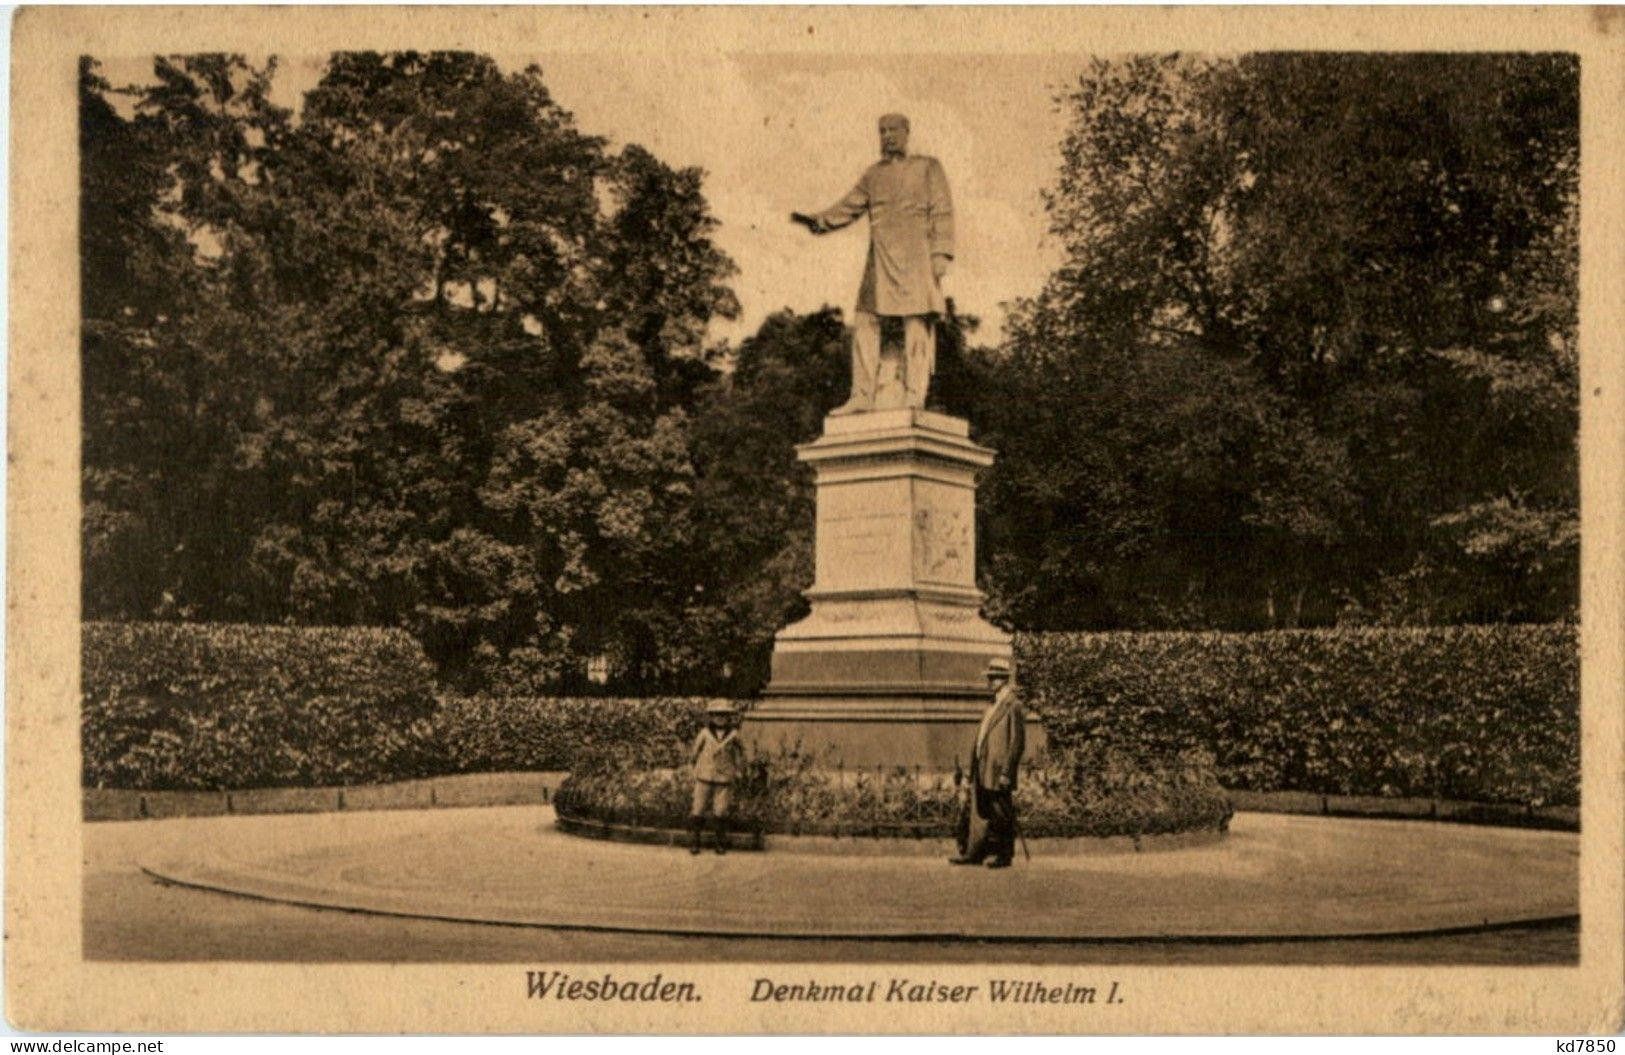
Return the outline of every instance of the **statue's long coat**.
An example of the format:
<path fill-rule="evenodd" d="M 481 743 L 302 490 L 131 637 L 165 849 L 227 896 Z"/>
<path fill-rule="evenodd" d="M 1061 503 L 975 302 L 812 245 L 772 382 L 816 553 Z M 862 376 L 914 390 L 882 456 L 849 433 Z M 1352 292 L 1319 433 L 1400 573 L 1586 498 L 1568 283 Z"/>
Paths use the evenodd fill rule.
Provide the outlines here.
<path fill-rule="evenodd" d="M 856 309 L 884 316 L 923 315 L 945 311 L 944 297 L 932 272 L 932 255 L 954 255 L 953 213 L 948 184 L 939 161 L 924 155 L 908 155 L 898 158 L 885 158 L 870 167 L 842 200 L 816 217 L 829 229 L 841 227 L 868 213 L 872 238 Z"/>

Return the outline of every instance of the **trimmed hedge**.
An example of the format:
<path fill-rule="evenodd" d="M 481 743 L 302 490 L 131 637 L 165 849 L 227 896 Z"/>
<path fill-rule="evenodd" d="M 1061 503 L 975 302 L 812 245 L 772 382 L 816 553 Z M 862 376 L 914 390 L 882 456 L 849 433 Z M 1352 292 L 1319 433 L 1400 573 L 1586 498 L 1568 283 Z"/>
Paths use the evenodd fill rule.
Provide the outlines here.
<path fill-rule="evenodd" d="M 692 698 L 646 698 L 513 697 L 484 695 L 469 697 L 443 697 L 434 719 L 435 736 L 446 746 L 450 772 L 494 772 L 524 770 L 569 770 L 584 758 L 613 750 L 633 754 L 647 765 L 661 765 L 691 741 L 703 723 L 707 700 Z"/>
<path fill-rule="evenodd" d="M 1030 837 L 1130 836 L 1225 830 L 1233 812 L 1215 773 L 1211 755 L 1194 750 L 1168 759 L 1137 759 L 1117 750 L 1091 745 L 1056 752 L 1040 764 L 1024 764 L 1016 795 L 1022 831 Z M 944 838 L 953 836 L 964 792 L 945 775 L 923 777 L 905 768 L 847 772 L 828 769 L 807 752 L 782 750 L 748 753 L 744 773 L 735 786 L 732 823 L 742 830 L 770 833 Z M 642 753 L 611 752 L 587 759 L 562 783 L 553 802 L 562 818 L 680 831 L 687 826 L 693 782 L 687 767 L 668 757 L 665 765 L 650 766 Z"/>
<path fill-rule="evenodd" d="M 404 632 L 371 628 L 326 628 L 174 623 L 85 623 L 82 629 L 82 779 L 87 786 L 159 790 L 213 790 L 271 786 L 308 786 L 375 782 L 445 770 L 444 754 L 430 726 L 435 707 L 431 667 L 417 642 Z"/>
<path fill-rule="evenodd" d="M 1191 749 L 1211 751 L 1225 787 L 1568 806 L 1579 803 L 1578 648 L 1576 627 L 1559 625 L 1305 631 L 1249 634 L 1194 633 L 1025 635 L 1016 639 L 1018 677 L 1057 749 L 1089 745 L 1121 758 L 1171 758 Z M 635 745 L 648 767 L 666 764 L 701 724 L 705 699 L 434 697 L 430 667 L 416 643 L 403 632 L 361 628 L 86 623 L 83 629 L 83 774 L 86 785 L 144 790 L 216 790 L 271 786 L 343 785 L 463 772 L 571 769 L 590 756 Z"/>
<path fill-rule="evenodd" d="M 1579 792 L 1579 660 L 1577 628 L 1569 624 L 1398 629 L 1347 629 L 1253 633 L 1030 634 L 1017 639 L 1018 676 L 1056 744 L 1099 743 L 1155 755 L 1199 746 L 1214 751 L 1225 787 L 1258 791 L 1291 790 L 1338 794 L 1428 797 L 1541 805 L 1576 805 Z"/>

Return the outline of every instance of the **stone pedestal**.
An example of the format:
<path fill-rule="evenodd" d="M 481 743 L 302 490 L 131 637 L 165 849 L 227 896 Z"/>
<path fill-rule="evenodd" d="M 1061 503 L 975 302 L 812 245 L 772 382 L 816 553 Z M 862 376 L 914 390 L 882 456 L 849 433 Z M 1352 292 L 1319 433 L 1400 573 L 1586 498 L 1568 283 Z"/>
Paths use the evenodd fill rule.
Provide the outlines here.
<path fill-rule="evenodd" d="M 981 618 L 975 578 L 975 489 L 977 472 L 992 464 L 994 452 L 970 441 L 965 420 L 922 410 L 900 409 L 827 417 L 822 437 L 797 449 L 800 460 L 814 466 L 817 504 L 815 582 L 808 594 L 811 615 L 776 634 L 769 684 L 744 724 L 746 738 L 765 746 L 799 743 L 850 768 L 901 765 L 943 769 L 967 760 L 978 722 L 989 698 L 984 669 L 993 657 L 1010 657 L 1010 637 Z M 1040 731 L 1035 721 L 1029 724 L 1029 743 L 1035 748 Z"/>

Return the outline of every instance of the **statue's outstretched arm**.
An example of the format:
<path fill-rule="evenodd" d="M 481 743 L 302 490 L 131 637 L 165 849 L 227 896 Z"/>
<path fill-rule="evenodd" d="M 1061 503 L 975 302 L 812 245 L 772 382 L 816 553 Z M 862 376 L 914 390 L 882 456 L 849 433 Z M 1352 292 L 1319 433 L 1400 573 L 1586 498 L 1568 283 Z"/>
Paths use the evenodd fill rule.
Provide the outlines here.
<path fill-rule="evenodd" d="M 846 226 L 865 214 L 868 210 L 870 198 L 866 174 L 839 202 L 820 213 L 813 214 L 810 218 L 814 223 L 808 226 L 816 233 L 822 233 Z"/>

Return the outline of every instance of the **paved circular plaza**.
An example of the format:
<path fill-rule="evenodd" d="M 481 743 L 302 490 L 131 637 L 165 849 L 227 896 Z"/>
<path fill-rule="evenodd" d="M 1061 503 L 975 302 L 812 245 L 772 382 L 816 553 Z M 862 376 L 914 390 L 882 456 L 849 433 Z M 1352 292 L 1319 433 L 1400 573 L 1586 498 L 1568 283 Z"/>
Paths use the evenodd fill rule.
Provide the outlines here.
<path fill-rule="evenodd" d="M 1122 940 L 1271 940 L 1441 933 L 1576 917 L 1578 910 L 1578 838 L 1568 833 L 1429 823 L 1241 813 L 1221 843 L 1135 853 L 1060 853 L 1035 842 L 1033 858 L 1004 871 L 953 867 L 931 856 L 771 852 L 692 856 L 683 850 L 585 840 L 557 832 L 549 807 L 525 807 L 212 818 L 150 823 L 153 839 L 138 857 L 143 871 L 166 882 L 276 902 L 434 920 L 683 935 L 734 937 L 1057 941 Z"/>

